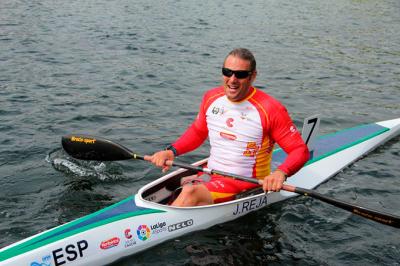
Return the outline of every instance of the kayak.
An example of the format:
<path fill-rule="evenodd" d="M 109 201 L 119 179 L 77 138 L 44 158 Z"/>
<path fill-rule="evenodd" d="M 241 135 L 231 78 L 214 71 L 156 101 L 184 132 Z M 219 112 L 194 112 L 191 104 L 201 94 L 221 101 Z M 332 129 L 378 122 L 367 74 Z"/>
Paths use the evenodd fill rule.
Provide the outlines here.
<path fill-rule="evenodd" d="M 33 266 L 85 265 L 105 265 L 150 248 L 165 241 L 176 238 L 194 231 L 203 230 L 215 225 L 236 219 L 242 216 L 272 204 L 299 195 L 292 192 L 284 191 L 269 193 L 265 193 L 258 189 L 244 193 L 233 200 L 228 202 L 204 206 L 190 207 L 175 207 L 168 205 L 179 190 L 181 178 L 195 173 L 194 171 L 180 168 L 142 187 L 137 194 L 101 210 L 20 241 L 0 250 L 0 266 L 26 265 Z M 375 123 L 362 125 L 319 137 L 315 139 L 310 159 L 302 169 L 287 180 L 286 184 L 312 189 L 324 182 L 350 164 L 382 144 L 400 134 L 400 118 Z M 286 155 L 280 148 L 273 152 L 272 165 L 278 165 L 285 159 Z M 198 166 L 205 165 L 207 158 L 193 164 Z"/>

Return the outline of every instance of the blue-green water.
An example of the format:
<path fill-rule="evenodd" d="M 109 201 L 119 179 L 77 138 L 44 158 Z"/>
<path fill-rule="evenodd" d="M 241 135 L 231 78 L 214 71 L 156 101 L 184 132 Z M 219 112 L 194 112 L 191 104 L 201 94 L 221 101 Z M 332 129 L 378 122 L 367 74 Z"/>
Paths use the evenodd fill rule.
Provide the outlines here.
<path fill-rule="evenodd" d="M 302 0 L 296 1 L 99 1 L 1 0 L 0 5 L 0 248 L 43 230 L 85 215 L 123 199 L 134 193 L 143 185 L 160 176 L 160 170 L 142 162 L 72 165 L 61 151 L 60 137 L 69 133 L 84 133 L 111 138 L 142 154 L 149 154 L 164 147 L 178 137 L 195 117 L 202 94 L 208 89 L 219 85 L 222 60 L 233 47 L 247 47 L 256 54 L 259 72 L 255 85 L 279 99 L 286 105 L 294 121 L 300 126 L 303 118 L 318 112 L 323 119 L 320 127 L 323 134 L 360 124 L 400 117 L 400 2 L 363 0 L 343 1 Z M 183 237 L 125 259 L 116 265 L 289 265 L 400 265 L 400 239 L 398 230 L 360 218 L 312 199 L 300 197 L 248 215 L 244 218 Z M 398 137 L 367 156 L 319 187 L 318 191 L 352 202 L 400 215 L 400 143 Z M 189 163 L 207 155 L 208 148 L 207 144 L 180 159 Z"/>

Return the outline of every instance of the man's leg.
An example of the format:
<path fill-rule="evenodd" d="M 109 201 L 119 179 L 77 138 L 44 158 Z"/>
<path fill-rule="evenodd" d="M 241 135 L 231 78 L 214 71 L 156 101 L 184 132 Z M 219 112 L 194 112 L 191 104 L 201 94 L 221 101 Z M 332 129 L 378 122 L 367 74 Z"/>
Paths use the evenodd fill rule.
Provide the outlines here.
<path fill-rule="evenodd" d="M 235 195 L 246 190 L 254 188 L 260 185 L 252 183 L 221 176 L 213 176 L 210 180 L 210 176 L 206 175 L 198 176 L 194 175 L 183 178 L 182 181 L 183 186 L 180 194 L 171 205 L 185 207 L 194 206 L 209 205 L 209 204 L 224 202 L 234 199 Z M 214 192 L 218 194 L 218 198 L 213 199 L 210 191 Z M 191 181 L 200 180 L 199 179 L 205 183 L 196 183 Z"/>
<path fill-rule="evenodd" d="M 204 184 L 199 183 L 201 184 L 187 184 L 182 187 L 182 191 L 179 195 L 171 205 L 174 206 L 184 207 L 197 206 L 213 204 L 213 200 L 211 194 Z"/>

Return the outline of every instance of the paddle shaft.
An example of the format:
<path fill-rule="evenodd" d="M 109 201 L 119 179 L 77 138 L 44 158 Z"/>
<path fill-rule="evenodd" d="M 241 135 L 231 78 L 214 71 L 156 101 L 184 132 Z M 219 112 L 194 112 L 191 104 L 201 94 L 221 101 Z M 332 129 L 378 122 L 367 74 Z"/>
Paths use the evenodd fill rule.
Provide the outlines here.
<path fill-rule="evenodd" d="M 257 184 L 262 185 L 262 181 L 254 178 L 251 178 L 243 176 L 225 172 L 202 167 L 184 163 L 168 160 L 165 163 L 166 165 L 171 166 L 179 167 L 185 169 L 192 170 L 198 172 L 203 172 L 209 174 L 215 174 L 229 177 L 231 178 L 249 182 Z M 133 158 L 136 159 L 142 160 L 149 161 L 150 156 L 146 155 L 145 156 L 141 156 L 136 154 L 133 154 Z"/>
<path fill-rule="evenodd" d="M 284 190 L 311 197 L 348 211 L 368 219 L 387 225 L 398 228 L 400 228 L 400 217 L 390 214 L 384 212 L 378 211 L 348 203 L 343 201 L 326 196 L 319 193 L 313 190 L 302 188 L 284 184 L 282 189 Z"/>
<path fill-rule="evenodd" d="M 323 195 L 313 190 L 307 189 L 286 184 L 284 184 L 282 189 L 289 192 L 293 192 L 298 194 L 311 197 L 340 208 L 366 218 L 380 223 L 398 228 L 400 228 L 400 217 L 359 206 L 352 204 L 339 200 Z M 229 177 L 243 181 L 249 182 L 257 184 L 262 185 L 262 180 L 255 179 L 221 171 L 215 170 L 178 162 L 168 160 L 165 164 L 169 166 L 174 166 L 198 172 L 204 172 L 210 174 L 216 174 Z M 149 158 L 146 156 L 143 157 L 135 154 L 134 157 L 136 159 L 145 160 Z"/>

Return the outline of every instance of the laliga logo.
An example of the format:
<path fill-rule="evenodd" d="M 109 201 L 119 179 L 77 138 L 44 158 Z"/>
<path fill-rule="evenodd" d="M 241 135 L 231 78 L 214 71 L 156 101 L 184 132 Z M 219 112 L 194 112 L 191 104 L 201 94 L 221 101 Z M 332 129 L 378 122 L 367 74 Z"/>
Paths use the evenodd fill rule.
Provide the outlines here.
<path fill-rule="evenodd" d="M 137 235 L 140 240 L 144 241 L 150 238 L 151 234 L 149 227 L 146 226 L 148 225 L 140 225 L 137 230 Z"/>
<path fill-rule="evenodd" d="M 167 230 L 166 227 L 166 222 L 157 222 L 159 223 L 150 226 L 151 230 L 152 230 L 152 234 L 157 234 L 163 232 Z"/>

